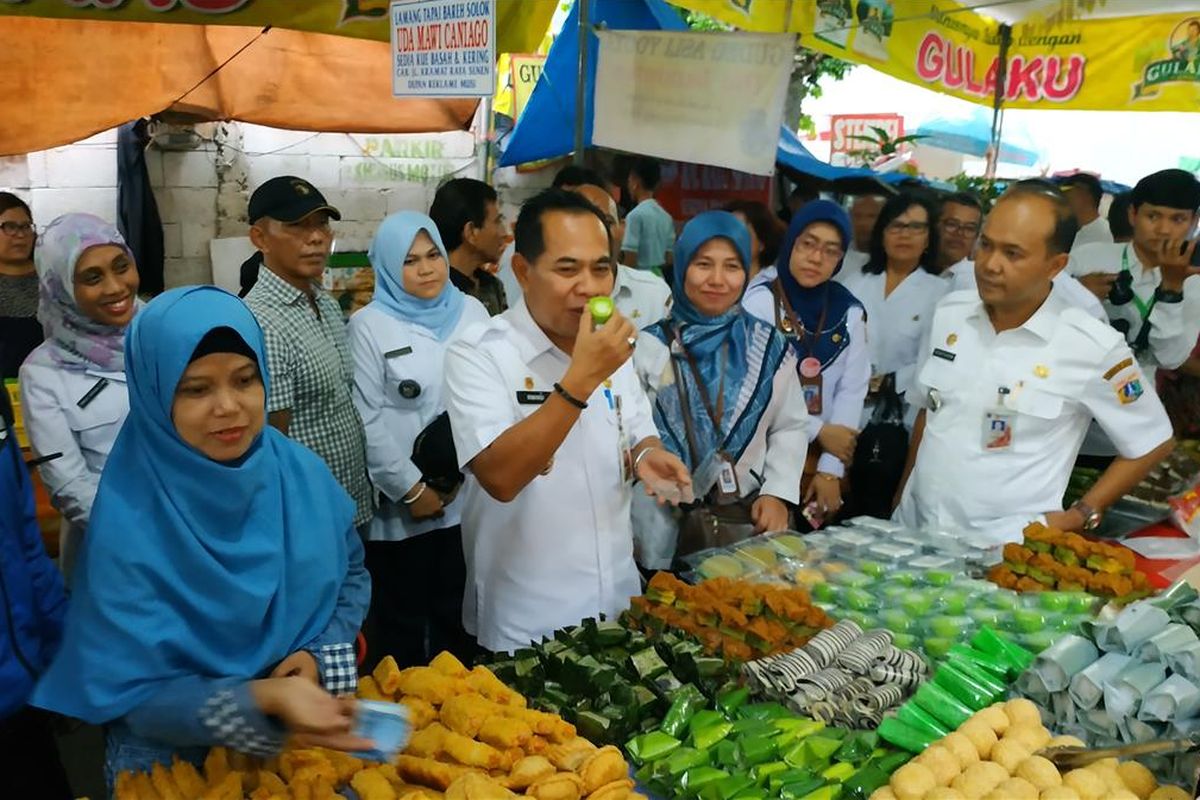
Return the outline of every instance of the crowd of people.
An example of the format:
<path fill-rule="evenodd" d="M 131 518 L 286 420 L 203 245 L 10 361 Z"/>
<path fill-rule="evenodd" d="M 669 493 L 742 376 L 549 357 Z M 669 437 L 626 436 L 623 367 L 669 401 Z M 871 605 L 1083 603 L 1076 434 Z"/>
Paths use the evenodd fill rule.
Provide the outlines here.
<path fill-rule="evenodd" d="M 992 544 L 1016 540 L 1031 519 L 1085 533 L 1174 447 L 1172 424 L 1155 388 L 1156 372 L 1186 406 L 1175 428 L 1195 430 L 1195 397 L 1178 386 L 1200 375 L 1200 291 L 1192 264 L 1200 181 L 1178 169 L 1140 180 L 1110 226 L 1093 176 L 1014 182 L 990 209 L 968 192 L 938 198 L 924 192 L 796 201 L 786 225 L 763 204 L 741 201 L 676 224 L 655 198 L 659 166 L 640 159 L 620 193 L 596 171 L 572 166 L 519 210 L 511 246 L 496 192 L 482 182 L 457 178 L 440 187 L 428 214 L 406 210 L 383 220 L 369 249 L 375 297 L 348 320 L 321 283 L 339 213 L 308 180 L 284 175 L 257 187 L 249 202 L 250 239 L 259 253 L 243 270 L 243 300 L 214 287 L 178 288 L 143 302 L 133 255 L 113 225 L 84 213 L 61 216 L 36 235 L 28 206 L 0 193 L 0 309 L 5 377 L 19 376 L 23 418 L 45 487 L 63 518 L 59 572 L 41 549 L 27 475 L 5 414 L 0 574 L 10 612 L 0 739 L 28 759 L 41 797 L 59 768 L 41 709 L 106 726 L 108 776 L 178 757 L 196 760 L 213 744 L 269 755 L 288 737 L 352 751 L 353 693 L 364 632 L 366 668 L 389 653 L 403 665 L 423 663 L 443 648 L 468 660 L 479 651 L 512 651 L 586 617 L 619 613 L 642 588 L 640 569 L 670 568 L 682 554 L 767 531 L 817 528 L 851 514 L 870 513 Z M 1081 447 L 1104 465 L 1103 477 L 1070 509 L 1061 506 L 1069 474 Z M 616 309 L 606 321 L 591 310 L 593 298 L 611 297 Z"/>

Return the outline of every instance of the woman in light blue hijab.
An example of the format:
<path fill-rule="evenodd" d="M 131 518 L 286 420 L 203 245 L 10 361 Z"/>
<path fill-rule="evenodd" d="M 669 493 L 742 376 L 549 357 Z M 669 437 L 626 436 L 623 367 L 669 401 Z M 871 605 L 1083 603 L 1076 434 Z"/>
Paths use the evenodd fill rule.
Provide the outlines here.
<path fill-rule="evenodd" d="M 212 744 L 252 753 L 273 755 L 289 734 L 305 735 L 334 748 L 358 749 L 364 742 L 350 736 L 353 708 L 334 697 L 356 690 L 355 642 L 371 589 L 362 562 L 362 547 L 352 523 L 355 506 L 319 457 L 264 424 L 269 378 L 262 331 L 244 303 L 216 287 L 193 287 L 168 291 L 147 305 L 128 329 L 124 351 L 131 409 L 101 478 L 60 651 L 34 691 L 33 705 L 108 727 L 107 762 L 110 786 L 120 771 L 171 763 L 172 752 L 197 761 Z"/>
<path fill-rule="evenodd" d="M 723 516 L 747 534 L 788 528 L 789 504 L 797 503 L 807 443 L 807 414 L 792 355 L 782 334 L 742 310 L 741 303 L 749 278 L 750 242 L 745 226 L 731 213 L 713 210 L 696 216 L 684 228 L 675 245 L 671 316 L 647 328 L 639 339 L 634 362 L 654 404 L 654 418 L 665 446 L 691 469 L 696 498 L 723 509 Z M 634 509 L 639 561 L 646 568 L 667 568 L 675 556 L 694 548 L 694 543 L 676 539 L 665 509 L 653 508 L 639 497 Z"/>
<path fill-rule="evenodd" d="M 442 394 L 445 349 L 472 325 L 488 323 L 489 315 L 481 302 L 460 292 L 449 280 L 449 261 L 436 226 L 427 215 L 402 211 L 383 220 L 368 252 L 375 276 L 374 300 L 350 318 L 348 331 L 355 375 L 353 398 L 366 430 L 368 471 L 381 500 L 368 532 L 366 563 L 376 586 L 368 623 L 371 659 L 392 654 L 402 666 L 424 663 L 444 649 L 466 660 L 474 649 L 461 624 L 465 573 L 457 489 L 461 481 Z"/>

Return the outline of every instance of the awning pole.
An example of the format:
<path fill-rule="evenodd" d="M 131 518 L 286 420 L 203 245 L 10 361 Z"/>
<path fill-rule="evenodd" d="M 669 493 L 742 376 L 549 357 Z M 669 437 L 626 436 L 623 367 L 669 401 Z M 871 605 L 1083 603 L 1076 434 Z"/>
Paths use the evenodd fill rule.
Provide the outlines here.
<path fill-rule="evenodd" d="M 993 118 L 987 168 L 985 173 L 987 178 L 994 179 L 996 174 L 1002 137 L 1003 113 L 1003 103 L 1006 92 L 1007 65 L 1008 55 L 1012 39 L 1012 27 L 1006 24 L 1001 24 L 999 28 L 999 52 L 995 91 L 993 101 Z"/>
<path fill-rule="evenodd" d="M 578 74 L 577 79 L 574 130 L 574 149 L 573 164 L 583 165 L 585 156 L 585 134 L 586 102 L 590 13 L 590 0 L 576 0 L 578 11 Z"/>

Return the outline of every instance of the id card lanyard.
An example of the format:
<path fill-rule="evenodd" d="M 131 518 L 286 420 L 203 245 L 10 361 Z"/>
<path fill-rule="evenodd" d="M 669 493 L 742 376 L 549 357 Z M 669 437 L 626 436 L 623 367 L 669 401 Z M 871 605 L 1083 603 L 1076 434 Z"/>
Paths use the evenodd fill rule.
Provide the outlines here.
<path fill-rule="evenodd" d="M 819 416 L 823 409 L 823 381 L 821 361 L 813 356 L 814 348 L 809 339 L 814 343 L 824 329 L 828 310 L 828 303 L 824 305 L 817 326 L 817 330 L 810 333 L 797 319 L 783 290 L 780 283 L 777 279 L 773 287 L 776 298 L 776 324 L 787 332 L 794 332 L 806 354 L 797 367 L 808 413 L 812 416 Z M 786 316 L 786 325 L 781 324 L 780 309 Z"/>
<path fill-rule="evenodd" d="M 740 490 L 733 458 L 723 449 L 724 437 L 721 430 L 721 421 L 724 409 L 724 388 L 728 362 L 729 344 L 723 346 L 721 352 L 720 382 L 717 391 L 717 401 L 714 407 L 703 379 L 693 357 L 685 346 L 678 330 L 674 330 L 674 339 L 688 364 L 706 413 L 712 425 L 718 448 L 715 456 L 719 461 L 715 491 L 717 504 L 727 504 L 735 502 L 740 499 Z M 690 415 L 690 407 L 683 387 L 677 381 L 677 389 L 679 393 L 684 416 Z M 698 469 L 701 465 L 697 462 L 698 454 L 695 442 L 689 442 L 692 452 L 693 469 Z"/>
<path fill-rule="evenodd" d="M 1013 445 L 1015 433 L 1015 424 L 1017 413 L 1006 406 L 1006 401 L 1011 393 L 1008 387 L 1000 386 L 997 391 L 997 398 L 994 407 L 985 412 L 981 430 L 982 447 L 985 452 L 1002 452 L 1010 450 Z"/>
<path fill-rule="evenodd" d="M 1157 294 L 1151 297 L 1148 303 L 1142 300 L 1130 287 L 1132 300 L 1140 315 L 1141 323 L 1134 341 L 1131 346 L 1137 354 L 1144 352 L 1148 346 L 1149 330 L 1149 318 L 1157 301 Z M 1129 266 L 1128 253 L 1131 246 L 1127 244 L 1122 253 L 1122 271 L 1128 273 L 1132 276 Z"/>

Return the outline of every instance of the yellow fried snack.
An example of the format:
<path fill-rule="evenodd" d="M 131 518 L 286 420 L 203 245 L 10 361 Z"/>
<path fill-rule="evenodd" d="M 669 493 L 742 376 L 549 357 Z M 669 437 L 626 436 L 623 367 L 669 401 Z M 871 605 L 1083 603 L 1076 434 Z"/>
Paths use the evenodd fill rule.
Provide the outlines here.
<path fill-rule="evenodd" d="M 594 752 L 578 767 L 577 773 L 584 783 L 584 794 L 589 795 L 603 786 L 627 777 L 628 773 L 628 766 L 617 747 L 609 745 Z"/>
<path fill-rule="evenodd" d="M 240 800 L 244 797 L 241 773 L 229 772 L 219 782 L 211 785 L 207 792 L 200 796 L 200 800 Z"/>
<path fill-rule="evenodd" d="M 465 679 L 466 685 L 483 696 L 499 704 L 520 708 L 524 708 L 526 704 L 525 697 L 509 688 L 484 666 L 480 665 L 474 668 Z"/>
<path fill-rule="evenodd" d="M 478 730 L 476 737 L 481 741 L 501 749 L 522 748 L 533 738 L 533 730 L 528 724 L 521 720 L 497 714 L 487 718 Z"/>
<path fill-rule="evenodd" d="M 256 773 L 258 768 L 257 759 L 247 754 L 235 750 L 228 752 L 228 759 L 230 770 L 243 773 Z"/>
<path fill-rule="evenodd" d="M 510 754 L 447 729 L 443 738 L 443 753 L 461 765 L 477 767 L 487 770 L 502 770 L 506 772 L 510 769 L 514 760 Z"/>
<path fill-rule="evenodd" d="M 443 703 L 438 713 L 443 725 L 453 731 L 473 738 L 478 734 L 485 721 L 501 711 L 501 707 L 480 695 L 472 692 L 458 695 L 450 698 Z"/>
<path fill-rule="evenodd" d="M 440 762 L 430 758 L 423 758 L 410 755 L 401 755 L 396 757 L 394 766 L 397 772 L 406 782 L 434 788 L 444 792 L 453 781 L 465 773 L 479 771 L 466 767 Z"/>
<path fill-rule="evenodd" d="M 409 720 L 413 731 L 426 727 L 439 719 L 439 712 L 431 703 L 418 697 L 411 696 L 399 697 L 396 702 L 406 707 L 409 713 Z"/>
<path fill-rule="evenodd" d="M 413 733 L 405 749 L 405 753 L 422 758 L 435 758 L 444 752 L 446 734 L 452 732 L 440 723 L 435 722 L 430 725 Z"/>
<path fill-rule="evenodd" d="M 537 781 L 526 790 L 526 796 L 541 800 L 579 800 L 583 794 L 583 782 L 577 775 L 567 772 L 560 772 Z"/>
<path fill-rule="evenodd" d="M 173 759 L 171 770 L 173 779 L 181 794 L 189 800 L 202 794 L 208 786 L 192 763 L 180 760 L 176 755 Z"/>
<path fill-rule="evenodd" d="M 401 672 L 394 658 L 388 654 L 380 661 L 372 672 L 373 679 L 380 692 L 386 695 L 395 695 L 397 690 Z"/>
<path fill-rule="evenodd" d="M 623 778 L 611 782 L 600 787 L 588 794 L 588 800 L 625 800 L 636 784 L 632 779 L 627 778 Z"/>
<path fill-rule="evenodd" d="M 557 772 L 557 768 L 545 757 L 535 755 L 519 759 L 514 765 L 508 777 L 504 782 L 507 787 L 512 790 L 524 790 L 536 781 L 553 774 Z"/>
<path fill-rule="evenodd" d="M 318 776 L 313 782 L 305 781 L 291 787 L 293 800 L 342 800 L 335 791 L 332 783 L 322 776 Z"/>
<path fill-rule="evenodd" d="M 133 774 L 129 771 L 122 771 L 117 776 L 114 787 L 114 792 L 113 796 L 114 800 L 137 800 L 137 790 L 134 784 L 135 779 Z"/>
<path fill-rule="evenodd" d="M 161 800 L 151 781 L 149 774 L 140 772 L 134 774 L 131 782 L 132 792 L 132 797 L 136 800 Z"/>
<path fill-rule="evenodd" d="M 337 773 L 333 764 L 324 760 L 309 763 L 295 770 L 288 782 L 289 788 L 295 793 L 297 786 L 307 786 L 314 789 L 321 782 L 333 785 L 337 785 Z"/>
<path fill-rule="evenodd" d="M 403 785 L 397 789 L 397 800 L 443 800 L 444 796 L 443 793 L 424 787 L 407 785 Z"/>
<path fill-rule="evenodd" d="M 354 774 L 351 780 L 350 785 L 358 795 L 359 800 L 396 800 L 396 793 L 391 783 L 385 775 L 374 769 L 367 769 Z"/>
<path fill-rule="evenodd" d="M 481 773 L 474 772 L 465 774 L 454 781 L 447 789 L 445 793 L 445 800 L 506 800 L 517 796 L 500 784 L 489 777 Z"/>
<path fill-rule="evenodd" d="M 447 651 L 442 651 L 430 662 L 429 667 L 440 673 L 453 678 L 466 678 L 470 671 L 465 667 L 457 657 Z"/>
<path fill-rule="evenodd" d="M 272 795 L 286 795 L 289 791 L 287 785 L 279 776 L 274 773 L 263 770 L 259 770 L 257 778 L 259 790 L 264 789 Z"/>
<path fill-rule="evenodd" d="M 274 793 L 267 789 L 260 786 L 249 794 L 249 800 L 291 800 L 291 795 L 285 788 L 285 793 Z"/>
<path fill-rule="evenodd" d="M 337 781 L 337 771 L 333 764 L 327 759 L 322 751 L 315 749 L 295 749 L 286 751 L 280 755 L 279 773 L 290 785 L 296 778 L 296 773 L 304 771 L 307 776 L 307 780 L 311 781 L 315 775 L 324 775 L 331 783 Z"/>
<path fill-rule="evenodd" d="M 564 743 L 576 737 L 576 730 L 574 726 L 556 715 L 535 710 L 502 705 L 499 710 L 506 716 L 523 721 L 531 727 L 536 734 L 546 737 L 553 743 Z"/>
<path fill-rule="evenodd" d="M 546 751 L 546 756 L 558 769 L 566 771 L 573 772 L 597 749 L 591 742 L 581 737 L 576 737 L 563 743 L 552 746 Z"/>
<path fill-rule="evenodd" d="M 546 753 L 551 746 L 550 742 L 545 738 L 535 734 L 524 747 L 525 755 L 542 755 Z"/>
<path fill-rule="evenodd" d="M 393 701 L 392 696 L 383 692 L 380 688 L 374 677 L 370 676 L 359 677 L 358 683 L 357 696 L 361 699 L 379 701 Z"/>
<path fill-rule="evenodd" d="M 334 767 L 336 771 L 336 784 L 343 784 L 349 781 L 352 776 L 366 767 L 365 762 L 361 759 L 344 752 L 333 750 L 318 748 L 318 752 L 326 758 Z"/>
<path fill-rule="evenodd" d="M 159 763 L 154 763 L 150 775 L 151 782 L 160 799 L 161 800 L 184 800 L 175 783 L 169 770 Z"/>
<path fill-rule="evenodd" d="M 438 707 L 452 697 L 465 691 L 464 683 L 461 679 L 451 678 L 428 667 L 418 667 L 403 671 L 396 678 L 396 688 L 401 694 L 419 697 Z M 388 687 L 381 682 L 380 686 L 385 692 Z"/>
<path fill-rule="evenodd" d="M 213 747 L 207 754 L 204 764 L 204 775 L 210 787 L 220 784 L 230 771 L 228 759 L 228 751 L 223 747 Z"/>

